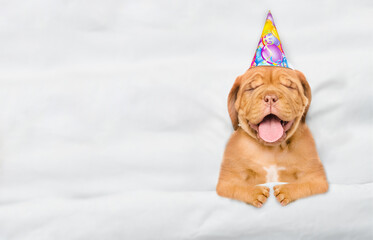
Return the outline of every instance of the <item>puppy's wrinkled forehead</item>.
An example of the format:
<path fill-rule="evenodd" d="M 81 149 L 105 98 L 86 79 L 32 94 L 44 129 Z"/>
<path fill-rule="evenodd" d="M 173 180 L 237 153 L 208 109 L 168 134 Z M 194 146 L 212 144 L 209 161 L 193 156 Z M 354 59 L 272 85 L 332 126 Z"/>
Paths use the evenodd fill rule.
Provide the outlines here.
<path fill-rule="evenodd" d="M 263 66 L 251 68 L 247 70 L 243 77 L 243 83 L 248 86 L 254 88 L 259 85 L 266 84 L 273 84 L 280 83 L 286 85 L 295 84 L 299 82 L 296 73 L 291 69 L 286 68 L 282 67 L 270 67 Z"/>

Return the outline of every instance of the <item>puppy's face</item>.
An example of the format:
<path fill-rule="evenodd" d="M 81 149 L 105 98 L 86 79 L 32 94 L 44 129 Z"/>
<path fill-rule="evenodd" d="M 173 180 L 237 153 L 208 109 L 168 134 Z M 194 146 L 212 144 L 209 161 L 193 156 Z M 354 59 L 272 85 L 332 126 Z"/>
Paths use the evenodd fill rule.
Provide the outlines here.
<path fill-rule="evenodd" d="M 303 74 L 298 71 L 281 67 L 263 66 L 251 68 L 244 74 L 236 79 L 228 98 L 228 108 L 234 129 L 237 129 L 238 125 L 251 136 L 266 145 L 276 145 L 290 138 L 296 130 L 300 123 L 304 121 L 311 99 L 311 93 L 310 88 Z"/>

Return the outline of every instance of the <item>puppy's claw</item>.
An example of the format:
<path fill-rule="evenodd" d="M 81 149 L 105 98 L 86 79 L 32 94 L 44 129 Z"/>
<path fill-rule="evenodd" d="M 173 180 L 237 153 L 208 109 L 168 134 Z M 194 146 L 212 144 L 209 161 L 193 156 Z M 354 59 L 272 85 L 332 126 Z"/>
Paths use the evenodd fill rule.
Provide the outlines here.
<path fill-rule="evenodd" d="M 280 202 L 285 198 L 284 194 L 280 194 L 276 197 L 279 202 Z"/>
<path fill-rule="evenodd" d="M 253 207 L 254 206 L 258 208 L 260 208 L 264 205 L 262 203 L 257 200 L 256 199 L 253 203 Z"/>
<path fill-rule="evenodd" d="M 274 191 L 274 195 L 277 197 L 280 193 L 280 191 L 278 189 Z"/>
<path fill-rule="evenodd" d="M 268 198 L 269 197 L 269 193 L 270 189 L 267 187 L 266 186 L 263 190 L 263 195 Z"/>
<path fill-rule="evenodd" d="M 290 201 L 289 200 L 285 198 L 285 199 L 282 200 L 281 203 L 282 206 L 286 206 Z"/>
<path fill-rule="evenodd" d="M 262 203 L 264 203 L 268 200 L 267 199 L 265 196 L 261 195 L 262 196 L 258 196 L 258 201 Z"/>

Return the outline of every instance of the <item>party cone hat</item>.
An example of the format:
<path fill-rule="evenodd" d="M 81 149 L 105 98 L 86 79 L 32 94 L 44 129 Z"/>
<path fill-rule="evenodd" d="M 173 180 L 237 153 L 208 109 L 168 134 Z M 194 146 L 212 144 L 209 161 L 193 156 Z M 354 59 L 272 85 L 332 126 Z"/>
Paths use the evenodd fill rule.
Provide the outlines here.
<path fill-rule="evenodd" d="M 250 67 L 259 66 L 277 66 L 291 68 L 288 63 L 287 59 L 285 56 L 279 36 L 271 13 L 269 10 L 266 20 L 260 40 Z"/>

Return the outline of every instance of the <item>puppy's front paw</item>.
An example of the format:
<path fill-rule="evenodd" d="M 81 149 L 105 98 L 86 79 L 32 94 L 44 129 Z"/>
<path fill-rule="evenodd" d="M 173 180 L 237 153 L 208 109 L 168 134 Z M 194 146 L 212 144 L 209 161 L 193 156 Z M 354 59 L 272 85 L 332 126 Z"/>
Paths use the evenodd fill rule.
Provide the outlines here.
<path fill-rule="evenodd" d="M 287 205 L 291 202 L 295 200 L 295 199 L 292 198 L 291 195 L 292 188 L 290 184 L 286 184 L 282 185 L 278 185 L 273 187 L 274 191 L 274 195 L 276 196 L 277 201 L 279 201 L 282 206 L 286 206 Z"/>
<path fill-rule="evenodd" d="M 251 200 L 249 203 L 258 208 L 262 207 L 265 202 L 266 202 L 268 197 L 269 197 L 269 188 L 264 186 L 255 186 L 251 192 L 250 193 Z"/>

